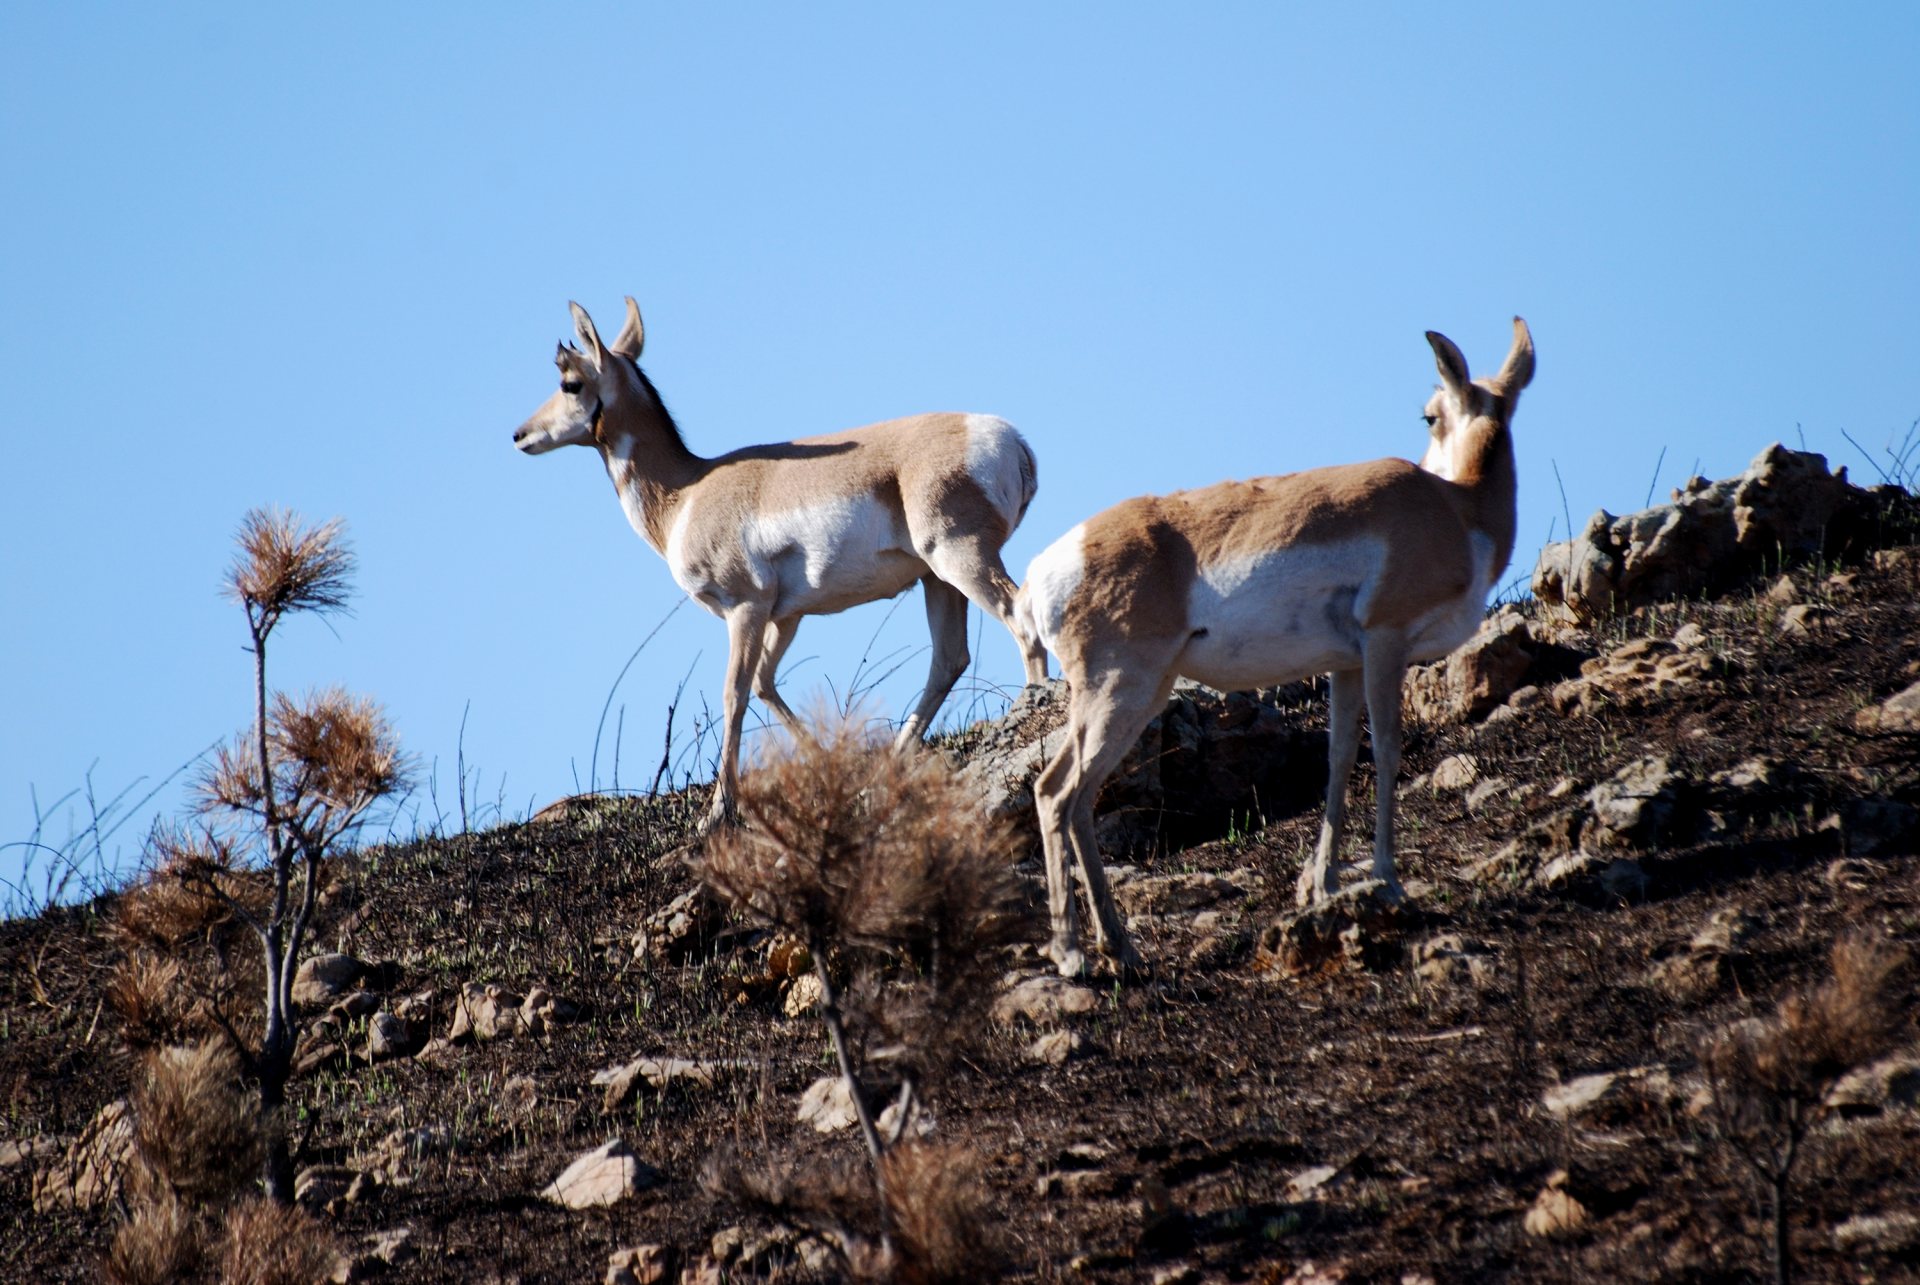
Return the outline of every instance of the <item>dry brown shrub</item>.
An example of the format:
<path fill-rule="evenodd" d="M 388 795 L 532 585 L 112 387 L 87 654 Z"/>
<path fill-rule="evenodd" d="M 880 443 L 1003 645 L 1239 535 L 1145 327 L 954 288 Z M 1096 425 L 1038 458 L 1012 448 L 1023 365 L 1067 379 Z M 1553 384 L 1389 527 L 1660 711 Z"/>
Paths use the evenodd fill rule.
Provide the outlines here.
<path fill-rule="evenodd" d="M 1903 976 L 1907 955 L 1881 938 L 1864 932 L 1839 940 L 1832 949 L 1832 978 L 1816 986 L 1784 997 L 1770 1016 L 1745 1020 L 1722 1029 L 1706 1040 L 1700 1051 L 1711 1091 L 1714 1116 L 1721 1137 L 1763 1186 L 1771 1207 L 1772 1234 L 1769 1255 L 1775 1282 L 1785 1282 L 1791 1274 L 1789 1199 L 1793 1170 L 1814 1126 L 1823 1117 L 1827 1095 L 1842 1075 L 1884 1053 L 1905 1020 Z"/>
<path fill-rule="evenodd" d="M 1005 1251 L 992 1219 L 976 1156 L 961 1146 L 911 1142 L 893 1146 L 882 1160 L 895 1256 L 895 1278 L 910 1285 L 937 1285 L 993 1279 L 1005 1266 Z"/>
<path fill-rule="evenodd" d="M 183 1203 L 169 1196 L 136 1202 L 128 1220 L 121 1225 L 100 1268 L 109 1285 L 170 1285 L 187 1277 L 199 1263 L 202 1251 L 198 1224 Z"/>
<path fill-rule="evenodd" d="M 166 950 L 174 950 L 190 942 L 209 939 L 215 930 L 233 920 L 232 911 L 210 892 L 184 884 L 169 872 L 157 870 L 147 881 L 129 889 L 120 897 L 113 924 L 124 942 Z"/>
<path fill-rule="evenodd" d="M 132 1099 L 135 1122 L 135 1144 L 142 1162 L 165 1191 L 197 1205 L 218 1205 L 250 1183 L 261 1162 L 263 1142 L 258 1106 L 240 1083 L 238 1059 L 226 1043 L 208 1039 L 194 1045 L 166 1048 L 148 1056 Z"/>
<path fill-rule="evenodd" d="M 226 1215 L 220 1279 L 228 1285 L 309 1285 L 329 1279 L 341 1255 L 326 1228 L 297 1206 L 282 1206 L 265 1199 L 251 1199 L 231 1207 Z"/>
<path fill-rule="evenodd" d="M 192 992 L 187 972 L 178 960 L 154 954 L 146 949 L 135 949 L 119 961 L 105 989 L 105 998 L 110 1008 L 123 1020 L 123 1034 L 130 1049 L 138 1052 L 195 1038 L 206 1033 L 206 1019 Z"/>
<path fill-rule="evenodd" d="M 1882 940 L 1863 934 L 1841 939 L 1832 950 L 1833 977 L 1817 986 L 1782 998 L 1771 1017 L 1738 1023 L 1721 1031 L 1705 1045 L 1705 1061 L 1731 1125 L 1738 1131 L 1778 1127 L 1790 1116 L 1815 1108 L 1843 1075 L 1883 1052 L 1903 1018 L 1896 981 L 1907 960 L 1904 954 Z"/>
<path fill-rule="evenodd" d="M 337 687 L 328 687 L 296 699 L 276 692 L 269 711 L 268 728 L 277 812 L 305 836 L 307 847 L 323 847 L 375 799 L 405 788 L 410 771 L 391 724 L 378 701 L 356 697 Z M 257 749 L 250 732 L 244 732 L 217 749 L 195 783 L 203 809 L 259 816 L 265 810 Z"/>
<path fill-rule="evenodd" d="M 287 612 L 311 611 L 323 614 L 346 610 L 355 559 L 345 541 L 343 524 L 337 519 L 302 530 L 298 516 L 279 508 L 258 508 L 247 512 L 235 537 L 239 549 L 227 575 L 225 587 L 229 596 L 243 604 L 266 632 Z"/>
<path fill-rule="evenodd" d="M 817 956 L 829 949 L 879 967 L 894 983 L 910 979 L 916 986 L 874 985 L 856 1006 L 881 1027 L 876 1033 L 916 1048 L 927 1048 L 936 1027 L 944 1041 L 972 1031 L 1004 967 L 1004 948 L 1033 934 L 1024 891 L 1014 868 L 1018 845 L 1010 823 L 987 812 L 977 791 L 959 779 L 938 755 L 872 746 L 852 721 L 832 719 L 819 732 L 763 755 L 745 777 L 737 798 L 741 824 L 713 836 L 703 856 L 702 873 L 713 889 L 754 916 L 806 942 Z"/>

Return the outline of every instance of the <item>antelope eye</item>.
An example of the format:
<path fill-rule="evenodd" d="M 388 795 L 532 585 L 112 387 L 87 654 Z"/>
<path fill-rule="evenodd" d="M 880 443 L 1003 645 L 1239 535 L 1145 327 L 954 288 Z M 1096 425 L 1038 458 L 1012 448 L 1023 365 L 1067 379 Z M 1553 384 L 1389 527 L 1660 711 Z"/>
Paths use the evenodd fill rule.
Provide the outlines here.
<path fill-rule="evenodd" d="M 1430 414 L 1421 416 L 1429 429 L 1433 428 L 1437 421 L 1437 417 Z"/>
<path fill-rule="evenodd" d="M 582 390 L 582 383 L 578 380 L 563 380 L 560 385 L 561 391 L 569 395 L 576 395 Z"/>

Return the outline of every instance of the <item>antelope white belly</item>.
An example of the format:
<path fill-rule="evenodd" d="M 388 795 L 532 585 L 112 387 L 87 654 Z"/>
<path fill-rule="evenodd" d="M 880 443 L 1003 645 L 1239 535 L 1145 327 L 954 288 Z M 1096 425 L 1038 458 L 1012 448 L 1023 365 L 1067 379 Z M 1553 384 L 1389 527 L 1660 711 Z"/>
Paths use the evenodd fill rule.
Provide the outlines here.
<path fill-rule="evenodd" d="M 757 583 L 773 591 L 772 613 L 777 618 L 797 613 L 824 614 L 895 595 L 913 584 L 928 568 L 912 550 L 903 523 L 895 512 L 872 496 L 855 494 L 808 506 L 748 518 L 742 541 Z"/>
<path fill-rule="evenodd" d="M 1179 659 L 1179 673 L 1222 690 L 1239 690 L 1291 681 L 1313 674 L 1359 666 L 1363 636 L 1355 607 L 1366 586 L 1376 576 L 1383 551 L 1377 541 L 1361 539 L 1341 543 L 1261 552 L 1202 567 L 1188 595 L 1188 623 L 1194 635 Z"/>

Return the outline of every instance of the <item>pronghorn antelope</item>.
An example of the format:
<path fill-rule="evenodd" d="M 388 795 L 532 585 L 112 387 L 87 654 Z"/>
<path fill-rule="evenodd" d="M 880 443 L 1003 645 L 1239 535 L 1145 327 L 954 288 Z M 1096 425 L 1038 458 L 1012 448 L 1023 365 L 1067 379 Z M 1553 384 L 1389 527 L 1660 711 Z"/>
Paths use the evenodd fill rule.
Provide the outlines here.
<path fill-rule="evenodd" d="M 1370 713 L 1378 786 L 1373 872 L 1396 895 L 1392 803 L 1401 750 L 1401 689 L 1407 664 L 1441 657 L 1474 634 L 1490 588 L 1507 564 L 1514 544 L 1516 483 L 1509 422 L 1535 368 L 1527 325 L 1515 317 L 1513 347 L 1497 375 L 1474 382 L 1459 348 L 1440 333 L 1427 332 L 1442 381 L 1423 412 L 1432 437 L 1420 466 L 1390 458 L 1124 501 L 1075 527 L 1033 559 L 1015 608 L 1060 660 L 1071 689 L 1067 741 L 1038 777 L 1035 792 L 1047 866 L 1052 957 L 1063 974 L 1083 972 L 1068 863 L 1076 864 L 1093 908 L 1096 945 L 1129 971 L 1141 964 L 1115 911 L 1095 842 L 1094 803 L 1102 783 L 1166 702 L 1177 677 L 1185 676 L 1224 690 L 1248 689 L 1330 672 L 1330 774 L 1323 825 L 1296 892 L 1302 905 L 1331 895 L 1363 699 Z"/>
<path fill-rule="evenodd" d="M 749 688 L 792 730 L 800 724 L 775 687 L 776 670 L 804 615 L 831 613 L 896 594 L 921 581 L 933 646 L 927 686 L 895 742 L 902 747 L 921 736 L 969 661 L 965 610 L 969 599 L 1008 625 L 1021 647 L 1029 683 L 1046 679 L 1046 652 L 1032 632 L 1016 626 L 1012 608 L 1015 590 L 999 552 L 1030 504 L 1036 489 L 1036 460 L 1017 430 L 1000 418 L 974 414 L 925 414 L 824 436 L 750 447 L 708 460 L 692 453 L 640 365 L 644 331 L 636 302 L 627 297 L 625 326 L 610 346 L 603 344 L 588 313 L 570 302 L 578 344 L 558 348 L 559 388 L 514 434 L 515 446 L 531 455 L 574 444 L 597 447 L 631 526 L 664 559 L 679 586 L 728 625 L 729 647 L 720 766 L 707 825 L 731 816 L 737 780 L 739 747 Z"/>

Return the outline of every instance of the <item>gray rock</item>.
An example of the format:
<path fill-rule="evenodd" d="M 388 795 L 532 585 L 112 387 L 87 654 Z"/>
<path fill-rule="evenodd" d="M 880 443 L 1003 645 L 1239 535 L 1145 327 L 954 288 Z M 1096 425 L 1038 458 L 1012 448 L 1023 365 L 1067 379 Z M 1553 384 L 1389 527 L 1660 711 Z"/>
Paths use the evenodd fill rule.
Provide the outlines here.
<path fill-rule="evenodd" d="M 1740 476 L 1713 483 L 1695 477 L 1666 504 L 1621 517 L 1599 510 L 1576 538 L 1544 548 L 1531 581 L 1538 600 L 1585 620 L 1604 619 L 1654 601 L 1690 595 L 1730 582 L 1781 555 L 1793 557 L 1841 547 L 1849 537 L 1849 516 L 1872 507 L 1867 494 L 1848 484 L 1845 468 L 1830 474 L 1825 457 L 1773 445 L 1761 453 Z"/>
<path fill-rule="evenodd" d="M 660 1181 L 658 1172 L 641 1163 L 624 1141 L 617 1138 L 579 1156 L 538 1195 L 544 1200 L 574 1210 L 609 1206 Z"/>
<path fill-rule="evenodd" d="M 1015 984 L 994 1003 L 991 1015 L 1001 1024 L 1009 1024 L 1021 1019 L 1037 1024 L 1053 1023 L 1066 1016 L 1092 1011 L 1100 1005 L 1100 995 L 1089 987 L 1051 974 L 1043 974 L 1023 979 Z"/>
<path fill-rule="evenodd" d="M 296 1007 L 323 1007 L 351 986 L 365 972 L 365 964 L 349 955 L 334 953 L 324 953 L 307 957 L 298 967 L 291 988 L 291 997 Z"/>

